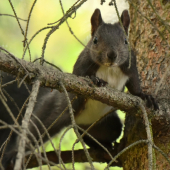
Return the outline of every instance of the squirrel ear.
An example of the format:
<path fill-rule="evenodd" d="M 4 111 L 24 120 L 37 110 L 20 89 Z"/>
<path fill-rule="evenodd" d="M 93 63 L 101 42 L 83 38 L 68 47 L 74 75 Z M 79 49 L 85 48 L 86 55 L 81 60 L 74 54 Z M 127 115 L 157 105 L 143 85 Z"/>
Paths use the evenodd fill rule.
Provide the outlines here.
<path fill-rule="evenodd" d="M 130 22 L 130 17 L 128 11 L 129 10 L 125 10 L 122 12 L 121 19 L 122 23 L 127 34 L 128 34 L 128 30 Z"/>
<path fill-rule="evenodd" d="M 97 30 L 97 29 L 103 22 L 101 15 L 101 13 L 99 9 L 95 9 L 95 10 L 91 18 L 91 35 L 93 36 L 95 31 Z"/>

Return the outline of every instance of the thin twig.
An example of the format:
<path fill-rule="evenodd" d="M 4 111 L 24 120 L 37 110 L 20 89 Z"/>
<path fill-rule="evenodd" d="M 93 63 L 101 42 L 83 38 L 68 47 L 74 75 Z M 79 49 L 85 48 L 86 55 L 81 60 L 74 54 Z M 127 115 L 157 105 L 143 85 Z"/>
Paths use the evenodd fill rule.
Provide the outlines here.
<path fill-rule="evenodd" d="M 11 130 L 9 135 L 7 139 L 4 143 L 5 145 L 2 152 L 0 160 L 0 164 L 3 158 L 3 156 L 5 152 L 7 145 L 8 144 L 13 133 L 13 131 Z M 18 120 L 20 117 L 24 108 L 25 108 L 27 101 L 28 103 L 29 98 L 29 96 L 25 101 L 21 109 L 20 110 L 20 111 L 16 119 L 18 122 Z M 16 125 L 15 124 L 15 126 L 16 126 Z"/>
<path fill-rule="evenodd" d="M 75 146 L 77 143 L 77 141 L 75 141 L 72 146 L 72 166 L 73 170 L 75 170 L 75 166 L 73 165 L 75 165 L 74 154 L 74 150 Z"/>
<path fill-rule="evenodd" d="M 72 128 L 73 128 L 73 125 L 71 125 L 67 127 L 64 131 L 61 137 L 60 136 L 59 149 L 59 164 L 61 164 L 61 143 L 66 133 Z M 72 162 L 73 164 L 73 161 Z M 64 166 L 64 168 L 65 168 L 65 167 Z M 74 168 L 73 167 L 73 169 L 74 169 Z"/>
<path fill-rule="evenodd" d="M 17 17 L 9 14 L 0 14 L 0 16 L 8 16 L 16 18 Z M 28 21 L 24 19 L 18 17 L 18 19 L 24 21 Z"/>
<path fill-rule="evenodd" d="M 28 76 L 28 74 L 26 74 L 19 84 L 18 87 L 19 88 L 20 88 L 22 84 Z"/>
<path fill-rule="evenodd" d="M 83 133 L 84 134 L 88 135 L 91 139 L 95 141 L 100 147 L 101 145 L 101 149 L 102 147 L 104 151 L 105 150 L 107 152 L 111 159 L 113 159 L 112 155 L 111 154 L 106 147 L 105 147 L 97 140 L 86 131 L 88 130 L 85 130 L 78 126 L 78 127 Z"/>
<path fill-rule="evenodd" d="M 115 9 L 119 20 L 119 24 L 120 23 L 122 28 L 124 32 L 124 34 L 128 43 L 129 59 L 129 64 L 128 68 L 130 69 L 131 65 L 131 57 L 132 59 L 131 52 L 131 48 L 130 43 L 128 39 L 128 37 L 125 30 L 122 22 L 120 17 L 118 9 L 116 4 L 116 0 L 113 0 Z"/>
<path fill-rule="evenodd" d="M 10 127 L 4 125 L 2 126 L 0 126 L 0 129 L 6 129 Z M 17 126 L 15 125 L 11 125 L 15 128 L 17 128 Z M 0 148 L 0 150 L 1 150 L 1 149 Z"/>
<path fill-rule="evenodd" d="M 94 170 L 94 166 L 92 162 L 92 160 L 87 149 L 83 140 L 81 136 L 78 131 L 78 129 L 76 125 L 75 118 L 74 120 L 74 115 L 70 99 L 69 98 L 68 94 L 62 82 L 60 82 L 61 87 L 62 87 L 66 97 L 68 103 L 69 111 L 71 119 L 71 120 L 73 127 L 74 130 L 76 135 L 77 135 L 77 137 L 80 141 L 83 147 L 88 161 L 92 169 L 93 170 Z"/>
<path fill-rule="evenodd" d="M 28 86 L 25 81 L 23 83 L 29 94 L 31 93 L 28 87 Z"/>
<path fill-rule="evenodd" d="M 62 17 L 59 23 L 50 30 L 47 34 L 45 39 L 44 40 L 43 46 L 42 49 L 41 60 L 41 64 L 43 64 L 44 60 L 44 55 L 47 43 L 48 40 L 52 33 L 54 33 L 64 21 L 74 13 L 83 3 L 87 1 L 88 0 L 82 0 L 78 5 L 74 6 L 68 10 L 66 14 Z"/>
<path fill-rule="evenodd" d="M 3 88 L 7 86 L 16 82 L 16 80 L 12 80 L 12 81 L 6 83 L 1 86 L 1 88 Z"/>
<path fill-rule="evenodd" d="M 152 144 L 153 148 L 154 148 L 163 155 L 170 165 L 170 160 L 168 156 L 169 155 L 164 154 L 166 153 L 164 152 L 158 147 L 154 144 Z"/>
<path fill-rule="evenodd" d="M 11 111 L 11 110 L 1 95 L 0 94 L 0 99 L 2 103 L 11 117 L 14 122 L 18 127 L 20 130 L 20 125 L 19 124 L 14 116 L 14 115 Z"/>
<path fill-rule="evenodd" d="M 66 169 L 61 157 L 59 153 L 60 152 L 56 150 L 56 148 L 53 143 L 49 133 L 48 132 L 48 131 L 40 119 L 34 114 L 31 115 L 41 124 L 41 125 L 44 130 L 44 132 L 47 136 L 56 154 L 60 160 L 60 164 L 59 164 L 61 168 L 61 163 L 63 165 L 64 169 Z M 42 137 L 43 139 L 43 136 Z"/>
<path fill-rule="evenodd" d="M 37 35 L 42 31 L 46 29 L 53 28 L 51 27 L 46 27 L 42 28 L 39 30 L 34 34 L 26 45 L 26 47 L 24 49 L 23 56 L 22 54 L 22 59 L 24 59 L 25 54 L 29 46 L 32 41 L 36 36 Z"/>
<path fill-rule="evenodd" d="M 38 157 L 40 159 L 47 164 L 47 160 L 39 154 L 35 153 L 33 154 Z M 54 166 L 61 169 L 62 170 L 64 169 L 60 167 L 55 163 L 51 161 L 48 161 L 48 163 L 52 166 Z"/>
<path fill-rule="evenodd" d="M 67 13 L 73 9 L 76 4 L 80 1 L 82 0 L 79 0 L 75 2 L 69 9 L 66 13 Z M 62 19 L 57 20 L 56 22 L 52 23 L 48 23 L 48 25 L 52 25 L 55 24 L 61 20 Z M 76 12 L 76 11 L 75 10 L 75 12 Z M 70 15 L 70 17 L 71 17 L 71 16 Z"/>
<path fill-rule="evenodd" d="M 4 51 L 10 55 L 8 56 L 11 56 L 16 62 L 20 64 L 23 69 L 27 72 L 28 75 L 29 73 L 27 70 L 17 58 L 12 54 L 8 51 L 2 47 L 0 47 L 0 49 Z"/>
<path fill-rule="evenodd" d="M 22 166 L 22 160 L 24 157 L 25 151 L 25 147 L 26 143 L 25 138 L 28 127 L 29 121 L 35 104 L 40 84 L 40 81 L 36 80 L 34 84 L 33 85 L 31 94 L 29 99 L 29 103 L 23 120 L 22 121 L 22 136 L 19 141 L 19 144 L 17 156 L 17 161 L 16 159 L 14 170 L 20 170 Z"/>
<path fill-rule="evenodd" d="M 22 28 L 18 18 L 16 12 L 12 3 L 11 0 L 8 0 L 14 13 L 16 19 L 21 31 L 22 35 L 24 35 L 24 32 Z"/>
<path fill-rule="evenodd" d="M 14 13 L 16 19 L 21 31 L 22 35 L 24 35 L 24 32 L 22 28 L 18 18 L 16 12 L 12 3 L 11 0 L 8 0 Z M 31 53 L 28 45 L 28 47 L 30 59 L 31 62 Z M 27 40 L 24 40 L 24 48 L 25 46 L 25 41 L 27 45 L 28 44 Z M 27 20 L 27 22 L 28 22 L 28 21 Z"/>
<path fill-rule="evenodd" d="M 45 130 L 45 132 L 42 134 L 42 138 L 47 134 L 46 132 L 48 132 L 54 126 L 55 123 L 57 123 L 57 122 L 67 110 L 68 109 L 68 105 L 63 111 L 57 118 L 56 120 L 54 120 L 54 122 L 47 128 L 47 131 Z M 26 168 L 29 162 L 31 160 L 32 154 L 30 155 L 26 163 Z M 77 96 L 74 97 L 71 102 L 73 102 L 74 100 L 77 99 Z M 56 153 L 59 153 L 56 151 Z M 35 116 L 34 114 L 33 116 Z M 46 128 L 45 128 L 46 129 Z M 50 139 L 50 138 L 49 138 Z M 57 154 L 58 155 L 58 154 Z M 64 165 L 63 166 L 64 166 Z"/>
<path fill-rule="evenodd" d="M 30 149 L 30 150 L 34 151 L 36 148 L 38 152 L 38 156 L 39 155 L 41 155 L 39 143 L 38 142 L 34 135 L 30 132 L 29 128 L 27 131 L 28 135 L 32 138 L 31 141 L 31 143 L 29 143 Z M 39 156 L 37 158 L 37 162 L 38 160 L 40 170 L 42 170 L 42 158 L 41 160 Z M 31 144 L 34 142 L 35 147 Z M 25 157 L 25 152 L 24 155 Z M 16 160 L 17 162 L 17 159 Z"/>
<path fill-rule="evenodd" d="M 11 129 L 11 131 L 14 131 L 18 136 L 23 137 L 21 133 L 15 129 L 12 125 L 10 125 L 5 122 L 1 120 L 0 119 L 0 123 L 4 125 L 9 126 L 7 127 Z M 25 140 L 27 141 L 31 148 L 31 149 L 35 149 L 34 148 L 31 144 L 28 138 L 25 136 L 24 139 Z M 32 136 L 32 134 L 28 131 L 31 137 L 33 137 L 33 140 L 36 144 L 37 142 L 35 140 L 34 136 Z M 39 160 L 37 156 L 38 155 L 35 155 L 38 162 L 39 162 Z M 39 150 L 39 148 L 37 148 L 39 153 L 40 153 Z M 1 162 L 0 164 L 1 166 Z M 6 142 L 6 141 L 5 140 L 5 142 Z"/>
<path fill-rule="evenodd" d="M 149 143 L 148 140 L 140 140 L 138 141 L 133 143 L 127 147 L 125 148 L 116 155 L 109 163 L 105 169 L 105 170 L 109 168 L 113 162 L 116 162 L 116 159 L 122 154 L 131 148 L 139 144 L 144 143 L 148 144 Z"/>
<path fill-rule="evenodd" d="M 47 129 L 48 132 L 52 127 L 53 127 L 56 122 L 57 124 L 57 122 L 63 115 L 67 110 L 69 107 L 68 105 L 63 111 L 57 118 Z M 71 103 L 73 103 L 73 101 L 77 99 L 77 96 L 76 96 L 72 99 Z M 44 137 L 46 133 L 44 132 L 42 135 L 42 137 Z"/>
<path fill-rule="evenodd" d="M 91 124 L 88 128 L 88 129 L 85 130 L 85 132 L 82 132 L 84 133 L 80 136 L 84 137 L 84 135 L 96 124 L 100 122 L 98 121 L 100 121 L 106 117 L 107 115 L 108 117 L 108 113 L 109 114 L 113 111 L 117 109 L 113 109 L 111 110 L 102 116 L 97 120 Z"/>
<path fill-rule="evenodd" d="M 3 93 L 1 87 L 0 88 L 0 94 L 4 100 L 6 103 L 7 101 L 7 99 Z"/>
<path fill-rule="evenodd" d="M 25 41 L 27 41 L 27 36 L 29 23 L 31 15 L 32 12 L 36 2 L 38 1 L 36 0 L 34 0 L 34 1 L 31 7 L 31 10 L 30 10 L 28 18 L 25 32 L 24 37 L 24 42 L 23 40 L 24 44 L 24 48 L 25 46 Z"/>
<path fill-rule="evenodd" d="M 153 156 L 152 143 L 153 143 L 151 134 L 149 122 L 145 107 L 142 105 L 142 99 L 139 106 L 139 107 L 142 111 L 143 112 L 143 116 L 145 124 L 145 125 L 147 136 L 148 142 L 149 140 L 148 147 L 148 161 L 149 159 L 148 164 L 148 169 L 151 170 L 152 170 L 153 164 Z"/>
<path fill-rule="evenodd" d="M 44 59 L 44 62 L 48 64 L 62 72 L 63 72 L 59 67 L 49 62 Z"/>
<path fill-rule="evenodd" d="M 104 147 L 101 143 L 88 133 L 89 130 L 96 124 L 110 113 L 116 109 L 114 109 L 110 111 L 105 114 L 100 118 L 93 123 L 91 123 L 93 124 L 89 126 L 88 129 L 85 130 L 78 126 L 77 125 L 78 129 L 80 129 L 83 133 L 81 136 L 83 139 L 84 135 L 87 135 L 100 146 L 102 147 L 100 148 L 103 148 L 108 154 L 111 158 L 112 160 L 113 158 L 111 154 L 106 147 Z M 76 139 L 76 140 L 72 147 L 72 159 L 74 159 L 74 149 L 75 143 L 76 145 L 79 141 L 79 139 Z M 74 163 L 74 160 L 71 162 Z M 74 169 L 74 165 L 73 163 L 73 167 Z"/>
<path fill-rule="evenodd" d="M 2 89 L 2 90 L 10 100 L 15 106 L 19 112 L 20 110 L 20 109 L 16 102 L 15 101 L 10 95 L 11 94 L 7 94 L 9 93 L 4 89 Z"/>
<path fill-rule="evenodd" d="M 83 44 L 77 37 L 74 33 L 69 25 L 69 24 L 66 18 L 66 23 L 68 27 L 70 32 L 76 39 L 79 43 L 85 47 L 87 46 Z M 63 1 L 59 0 L 62 11 L 64 17 L 65 14 L 62 2 Z"/>
<path fill-rule="evenodd" d="M 47 157 L 47 156 L 44 146 L 43 140 L 41 136 L 41 134 L 38 128 L 34 122 L 30 119 L 30 123 L 32 124 L 36 131 L 38 135 L 41 145 L 44 156 L 47 162 L 48 169 L 51 170 L 51 169 L 48 158 Z M 38 141 L 37 140 L 37 142 L 38 142 Z"/>

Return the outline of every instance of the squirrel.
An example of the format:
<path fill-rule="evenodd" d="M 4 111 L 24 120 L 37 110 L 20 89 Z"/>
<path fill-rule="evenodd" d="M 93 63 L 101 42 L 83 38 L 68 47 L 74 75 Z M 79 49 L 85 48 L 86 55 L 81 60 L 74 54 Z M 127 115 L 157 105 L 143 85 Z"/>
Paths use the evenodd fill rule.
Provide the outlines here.
<path fill-rule="evenodd" d="M 120 18 L 124 28 L 124 31 L 119 22 L 112 24 L 108 24 L 103 22 L 100 10 L 96 8 L 91 18 L 91 38 L 87 45 L 80 54 L 74 66 L 73 73 L 78 76 L 89 76 L 96 86 L 107 86 L 123 91 L 126 86 L 132 95 L 138 96 L 147 102 L 147 106 L 151 107 L 153 106 L 155 110 L 160 109 L 152 96 L 144 94 L 141 89 L 136 63 L 136 58 L 135 53 L 131 49 L 131 65 L 129 69 L 129 55 L 128 42 L 126 38 L 128 34 L 128 30 L 130 22 L 130 17 L 128 11 L 124 10 Z M 97 140 L 107 148 L 111 148 L 113 143 L 120 135 L 122 131 L 122 122 L 114 109 L 112 112 L 113 107 L 98 101 L 90 99 L 86 99 L 80 95 L 73 101 L 72 106 L 74 110 L 75 121 L 80 127 L 86 130 L 90 125 L 110 110 L 111 112 L 91 128 L 88 132 Z M 33 113 L 42 121 L 47 129 L 62 112 L 67 107 L 67 103 L 65 95 L 56 90 L 51 91 L 50 89 L 44 88 L 41 87 L 38 96 L 36 105 Z M 23 84 L 19 90 L 15 83 L 4 88 L 10 95 L 20 108 L 22 107 L 23 103 L 29 95 Z M 14 132 L 8 144 L 2 160 L 2 164 L 5 168 L 16 154 L 18 142 L 17 136 Z M 64 114 L 53 126 L 49 131 L 49 135 L 53 136 L 61 131 L 61 129 L 70 125 L 71 121 L 68 109 Z M 2 103 L 0 101 L 0 119 L 10 124 L 14 123 Z M 10 131 L 9 129 L 0 129 L 0 148 L 8 136 Z M 86 144 L 97 149 L 99 145 L 86 135 L 83 138 Z M 16 118 L 18 111 L 12 102 L 8 99 L 8 105 Z M 32 120 L 39 130 L 42 135 L 44 130 L 40 123 L 32 116 Z M 1 83 L 6 83 L 13 78 L 5 73 L 2 73 L 3 78 Z M 30 132 L 38 139 L 38 134 L 33 126 L 30 122 L 29 127 Z M 74 98 L 76 94 L 69 93 L 70 101 Z M 49 137 L 45 136 L 42 140 L 47 141 Z M 18 122 L 21 124 L 21 117 Z M 1 148 L 0 154 L 2 154 L 2 150 Z"/>

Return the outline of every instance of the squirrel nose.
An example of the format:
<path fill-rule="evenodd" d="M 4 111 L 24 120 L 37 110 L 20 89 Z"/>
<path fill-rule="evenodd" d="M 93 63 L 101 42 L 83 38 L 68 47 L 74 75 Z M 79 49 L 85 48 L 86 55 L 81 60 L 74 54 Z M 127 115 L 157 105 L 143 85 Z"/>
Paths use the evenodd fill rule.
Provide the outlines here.
<path fill-rule="evenodd" d="M 114 61 L 116 59 L 117 55 L 114 51 L 109 51 L 107 54 L 108 59 L 111 59 L 109 60 Z"/>

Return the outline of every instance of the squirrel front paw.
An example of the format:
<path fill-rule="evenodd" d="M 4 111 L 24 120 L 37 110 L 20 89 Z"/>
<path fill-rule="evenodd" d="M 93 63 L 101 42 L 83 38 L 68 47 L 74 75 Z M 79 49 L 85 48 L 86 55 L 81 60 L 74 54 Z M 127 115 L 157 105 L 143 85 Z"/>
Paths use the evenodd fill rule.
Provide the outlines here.
<path fill-rule="evenodd" d="M 153 97 L 151 96 L 153 95 L 147 95 L 143 93 L 142 92 L 139 96 L 141 99 L 146 100 L 146 106 L 150 108 L 153 107 L 154 107 L 154 110 L 159 110 L 159 107 L 157 103 Z"/>
<path fill-rule="evenodd" d="M 107 85 L 108 83 L 105 81 L 97 77 L 92 75 L 90 78 L 97 87 L 103 87 Z"/>

